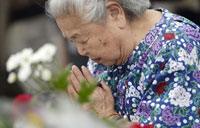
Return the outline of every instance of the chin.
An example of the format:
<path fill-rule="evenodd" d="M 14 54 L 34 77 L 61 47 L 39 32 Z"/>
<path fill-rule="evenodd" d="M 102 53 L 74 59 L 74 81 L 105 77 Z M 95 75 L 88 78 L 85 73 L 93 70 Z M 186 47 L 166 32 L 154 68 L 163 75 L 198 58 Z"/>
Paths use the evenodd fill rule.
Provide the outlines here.
<path fill-rule="evenodd" d="M 103 62 L 101 63 L 105 66 L 111 66 L 115 65 L 115 63 L 111 61 L 107 62 Z"/>
<path fill-rule="evenodd" d="M 105 64 L 101 63 L 105 66 L 112 66 L 112 64 Z"/>

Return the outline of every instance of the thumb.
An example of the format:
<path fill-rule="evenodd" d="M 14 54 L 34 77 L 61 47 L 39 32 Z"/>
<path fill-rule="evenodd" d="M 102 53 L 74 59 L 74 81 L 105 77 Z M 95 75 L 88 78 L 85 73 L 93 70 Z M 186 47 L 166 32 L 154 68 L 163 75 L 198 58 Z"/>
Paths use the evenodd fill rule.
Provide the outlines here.
<path fill-rule="evenodd" d="M 109 86 L 103 81 L 101 81 L 102 87 L 105 91 L 110 92 L 112 92 Z"/>

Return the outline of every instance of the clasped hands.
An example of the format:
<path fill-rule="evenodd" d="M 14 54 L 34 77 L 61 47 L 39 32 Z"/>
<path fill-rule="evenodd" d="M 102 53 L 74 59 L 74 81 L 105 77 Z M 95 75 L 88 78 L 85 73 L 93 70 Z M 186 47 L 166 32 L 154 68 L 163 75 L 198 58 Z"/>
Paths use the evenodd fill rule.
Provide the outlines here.
<path fill-rule="evenodd" d="M 91 98 L 95 100 L 95 102 L 92 106 L 88 104 L 84 104 L 82 108 L 88 111 L 92 111 L 95 112 L 98 117 L 109 117 L 115 114 L 117 114 L 114 109 L 114 99 L 111 91 L 107 84 L 103 81 L 101 83 L 102 86 L 97 86 L 91 96 Z M 76 100 L 78 99 L 78 92 L 81 88 L 81 85 L 82 81 L 86 80 L 89 84 L 90 83 L 92 82 L 94 78 L 93 76 L 88 69 L 84 66 L 81 67 L 81 71 L 77 66 L 72 66 L 72 71 L 70 76 L 69 76 L 68 80 L 70 84 L 67 89 L 69 95 L 71 99 Z"/>

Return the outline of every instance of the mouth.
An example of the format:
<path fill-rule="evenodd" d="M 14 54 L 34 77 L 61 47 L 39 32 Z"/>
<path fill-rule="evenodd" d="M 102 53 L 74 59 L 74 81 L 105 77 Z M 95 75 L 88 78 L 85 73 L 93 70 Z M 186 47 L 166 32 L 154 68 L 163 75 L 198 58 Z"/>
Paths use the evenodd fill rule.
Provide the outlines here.
<path fill-rule="evenodd" d="M 101 58 L 97 58 L 95 59 L 91 59 L 94 61 L 99 64 L 101 60 Z"/>

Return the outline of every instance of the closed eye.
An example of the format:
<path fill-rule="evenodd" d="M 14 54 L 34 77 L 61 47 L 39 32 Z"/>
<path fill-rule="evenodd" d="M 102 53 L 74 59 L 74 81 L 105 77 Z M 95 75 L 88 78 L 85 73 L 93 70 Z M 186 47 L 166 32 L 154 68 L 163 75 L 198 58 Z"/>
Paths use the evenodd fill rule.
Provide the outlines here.
<path fill-rule="evenodd" d="M 86 44 L 88 42 L 89 38 L 88 38 L 84 41 L 79 42 L 82 44 Z"/>

